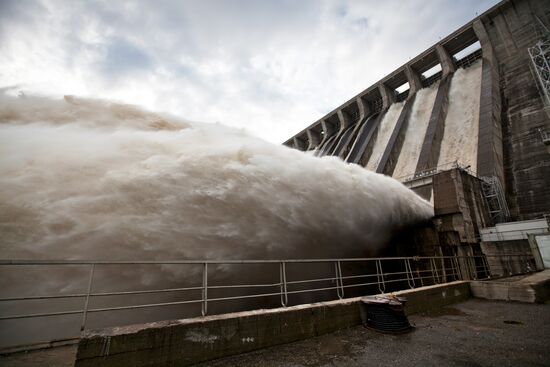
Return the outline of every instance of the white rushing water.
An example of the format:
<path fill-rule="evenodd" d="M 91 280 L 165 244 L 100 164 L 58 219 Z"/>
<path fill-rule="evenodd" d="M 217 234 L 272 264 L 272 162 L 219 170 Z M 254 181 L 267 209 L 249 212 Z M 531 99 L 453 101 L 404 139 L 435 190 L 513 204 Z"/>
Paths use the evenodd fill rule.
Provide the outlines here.
<path fill-rule="evenodd" d="M 406 175 L 413 175 L 415 171 L 433 107 L 437 93 L 439 83 L 435 83 L 429 87 L 421 89 L 417 92 L 410 116 L 402 149 L 399 156 L 392 176 L 397 179 Z"/>
<path fill-rule="evenodd" d="M 477 159 L 479 116 L 481 83 L 481 69 L 482 63 L 479 61 L 466 69 L 460 69 L 455 72 L 451 82 L 449 93 L 449 102 L 441 148 L 438 166 L 450 163 L 455 161 L 464 166 L 469 166 L 473 172 L 477 172 Z"/>
<path fill-rule="evenodd" d="M 401 102 L 392 104 L 382 119 L 378 128 L 377 136 L 373 148 L 372 153 L 366 166 L 368 170 L 376 171 L 379 162 L 383 154 L 387 144 L 390 138 L 396 123 L 404 106 L 405 102 Z"/>
<path fill-rule="evenodd" d="M 368 171 L 356 165 L 349 165 L 334 157 L 317 158 L 302 152 L 266 142 L 238 130 L 220 125 L 193 123 L 144 111 L 136 107 L 68 97 L 63 100 L 54 100 L 38 97 L 14 97 L 3 93 L 0 98 L 0 250 L 3 258 L 125 259 L 284 258 L 347 256 L 374 254 L 396 229 L 429 218 L 434 213 L 430 205 L 395 180 Z M 383 123 L 378 146 L 384 146 L 386 126 L 394 125 L 403 104 L 393 105 Z"/>

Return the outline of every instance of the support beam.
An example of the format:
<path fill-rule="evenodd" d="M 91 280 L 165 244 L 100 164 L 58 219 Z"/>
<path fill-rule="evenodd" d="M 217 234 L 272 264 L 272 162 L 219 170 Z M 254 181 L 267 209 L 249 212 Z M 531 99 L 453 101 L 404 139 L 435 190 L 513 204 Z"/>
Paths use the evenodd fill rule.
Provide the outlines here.
<path fill-rule="evenodd" d="M 378 87 L 379 91 L 382 98 L 382 110 L 385 111 L 395 102 L 395 93 L 388 87 L 383 83 L 381 81 L 378 85 Z"/>
<path fill-rule="evenodd" d="M 335 146 L 334 150 L 331 155 L 337 156 L 343 158 L 347 146 L 350 142 L 352 135 L 355 130 L 356 123 L 353 119 L 348 113 L 341 109 L 337 111 L 341 126 L 339 139 Z"/>
<path fill-rule="evenodd" d="M 321 136 L 319 132 L 312 129 L 308 129 L 307 132 L 308 139 L 309 143 L 307 149 L 307 150 L 311 150 L 315 148 L 319 145 L 321 138 Z"/>
<path fill-rule="evenodd" d="M 408 124 L 416 96 L 416 93 L 412 93 L 411 97 L 407 99 L 394 128 L 391 136 L 387 144 L 378 166 L 376 172 L 391 176 L 402 148 Z"/>
<path fill-rule="evenodd" d="M 489 36 L 486 30 L 482 19 L 478 19 L 473 22 L 473 29 L 480 42 L 483 56 L 479 119 L 478 149 L 477 164 L 477 174 L 481 177 L 497 177 L 504 188 L 504 181 L 503 154 L 502 139 L 501 116 L 501 102 L 499 81 L 500 79 L 498 61 Z"/>
<path fill-rule="evenodd" d="M 408 98 L 413 98 L 413 96 L 418 90 L 422 89 L 422 85 L 421 81 L 420 76 L 411 66 L 407 64 L 405 68 L 405 71 L 409 85 L 409 91 Z"/>
<path fill-rule="evenodd" d="M 333 135 L 336 129 L 336 127 L 331 123 L 324 119 L 321 121 L 323 132 L 324 130 L 324 136 L 323 140 L 325 141 L 332 135 Z"/>
<path fill-rule="evenodd" d="M 357 121 L 354 126 L 352 131 L 348 135 L 344 144 L 343 148 L 338 152 L 338 156 L 344 160 L 346 159 L 352 149 L 355 142 L 357 138 L 359 131 L 364 124 L 367 118 L 371 113 L 371 109 L 367 102 L 362 99 L 361 97 L 357 97 L 355 101 L 359 112 L 359 116 Z"/>
<path fill-rule="evenodd" d="M 362 124 L 357 134 L 357 136 L 346 159 L 346 162 L 359 164 L 364 166 L 368 160 L 372 151 L 373 145 L 371 142 L 373 141 L 373 137 L 378 126 L 384 113 L 379 113 L 381 114 L 371 116 Z M 363 164 L 360 162 L 366 162 Z"/>
<path fill-rule="evenodd" d="M 327 154 L 327 151 L 332 142 L 335 138 L 335 134 L 336 126 L 325 119 L 321 121 L 322 132 L 323 131 L 322 139 L 318 146 L 317 150 L 315 153 L 316 156 L 323 156 Z"/>
<path fill-rule="evenodd" d="M 436 45 L 436 50 L 438 57 L 439 58 L 442 70 L 442 78 L 444 78 L 448 75 L 453 73 L 456 69 L 456 67 L 453 60 L 451 56 L 445 48 L 441 44 L 437 44 L 439 45 Z"/>
<path fill-rule="evenodd" d="M 341 147 L 340 141 L 347 130 L 352 123 L 351 118 L 348 113 L 347 113 L 341 109 L 338 109 L 337 114 L 339 122 L 340 127 L 336 137 L 329 148 L 326 153 L 328 155 L 333 155 L 337 154 Z"/>
<path fill-rule="evenodd" d="M 338 117 L 340 124 L 340 131 L 342 131 L 349 127 L 353 121 L 352 120 L 348 113 L 347 113 L 341 109 L 340 108 L 337 112 Z"/>
<path fill-rule="evenodd" d="M 436 167 L 440 154 L 441 144 L 443 137 L 448 106 L 450 84 L 452 79 L 452 73 L 443 76 L 440 82 L 432 110 L 420 153 L 415 172 L 424 171 Z"/>
<path fill-rule="evenodd" d="M 371 109 L 370 105 L 362 98 L 357 96 L 356 101 L 359 111 L 359 120 L 360 122 L 364 120 L 370 115 L 372 110 Z"/>

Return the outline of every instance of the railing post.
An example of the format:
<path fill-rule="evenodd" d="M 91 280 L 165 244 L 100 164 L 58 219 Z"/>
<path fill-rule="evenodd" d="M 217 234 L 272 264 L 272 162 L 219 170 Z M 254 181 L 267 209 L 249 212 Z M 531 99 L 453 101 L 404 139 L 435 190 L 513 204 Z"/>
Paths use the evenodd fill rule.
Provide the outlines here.
<path fill-rule="evenodd" d="M 87 314 L 89 303 L 90 295 L 92 287 L 94 274 L 95 270 L 95 263 L 91 265 L 89 278 L 85 301 L 81 326 L 80 330 L 83 331 L 85 328 L 86 323 L 87 319 Z"/>
<path fill-rule="evenodd" d="M 472 278 L 473 280 L 477 280 L 478 279 L 477 272 L 477 268 L 475 258 L 475 256 L 468 256 L 467 259 L 468 267 L 471 271 L 472 269 Z"/>
<path fill-rule="evenodd" d="M 461 264 L 461 263 L 458 259 L 456 255 L 455 255 L 453 259 L 454 259 L 454 262 L 457 269 L 457 273 L 458 279 L 463 280 L 465 279 L 463 271 Z"/>
<path fill-rule="evenodd" d="M 440 279 L 435 262 L 435 260 L 432 256 L 432 258 L 430 258 L 430 265 L 432 274 L 432 278 L 434 282 L 434 284 L 438 284 L 440 283 Z M 437 281 L 436 279 L 437 276 Z"/>
<path fill-rule="evenodd" d="M 456 263 L 456 259 L 454 256 L 449 259 L 449 260 L 451 263 L 451 268 L 453 272 L 453 280 L 457 280 L 460 279 L 460 275 L 458 272 L 458 266 Z"/>
<path fill-rule="evenodd" d="M 448 282 L 446 268 L 445 261 L 445 257 L 441 257 L 440 261 L 442 268 L 442 277 L 443 283 L 447 283 Z"/>
<path fill-rule="evenodd" d="M 341 270 L 341 265 L 340 261 L 336 261 L 338 262 L 335 262 L 335 266 L 337 290 L 337 294 L 339 299 L 343 299 L 344 295 L 343 282 Z"/>
<path fill-rule="evenodd" d="M 512 263 L 510 257 L 510 255 L 507 255 L 506 257 L 507 261 L 507 265 L 509 276 L 512 276 L 513 275 L 513 271 L 511 270 L 513 270 Z"/>
<path fill-rule="evenodd" d="M 382 265 L 380 260 L 376 260 L 377 278 L 379 290 L 381 293 L 385 293 L 385 283 L 384 276 L 382 268 Z"/>
<path fill-rule="evenodd" d="M 284 261 L 280 261 L 280 288 L 281 306 L 286 307 L 288 303 L 287 285 L 286 276 L 286 265 Z"/>
<path fill-rule="evenodd" d="M 207 313 L 208 287 L 208 263 L 206 262 L 204 263 L 203 264 L 203 281 L 202 288 L 203 286 L 202 293 L 202 306 L 201 313 L 204 317 Z"/>
<path fill-rule="evenodd" d="M 406 258 L 408 259 L 405 259 L 405 268 L 407 276 L 407 281 L 410 288 L 413 289 L 415 288 L 415 284 L 414 277 L 410 263 L 410 259 Z"/>
<path fill-rule="evenodd" d="M 483 254 L 482 258 L 485 269 L 486 275 L 487 273 L 487 278 L 491 278 L 492 276 L 490 267 L 488 263 L 487 257 L 484 255 Z"/>

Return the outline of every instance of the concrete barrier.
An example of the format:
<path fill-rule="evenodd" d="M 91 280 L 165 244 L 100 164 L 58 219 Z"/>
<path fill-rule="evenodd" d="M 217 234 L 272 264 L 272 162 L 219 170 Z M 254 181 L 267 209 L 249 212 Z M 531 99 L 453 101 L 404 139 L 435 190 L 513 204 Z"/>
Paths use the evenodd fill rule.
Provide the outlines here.
<path fill-rule="evenodd" d="M 87 331 L 83 334 L 79 343 L 75 366 L 79 367 L 122 366 L 183 366 L 272 346 L 305 339 L 362 324 L 367 317 L 359 297 L 349 299 L 273 309 L 251 311 L 187 319 L 143 324 Z M 470 285 L 466 280 L 397 292 L 408 299 L 406 310 L 408 314 L 424 311 L 465 300 L 470 297 Z"/>
<path fill-rule="evenodd" d="M 532 303 L 543 303 L 550 300 L 550 269 L 540 272 L 525 276 L 519 276 L 508 278 L 480 281 L 471 281 L 470 286 L 473 297 L 494 300 L 512 301 Z"/>

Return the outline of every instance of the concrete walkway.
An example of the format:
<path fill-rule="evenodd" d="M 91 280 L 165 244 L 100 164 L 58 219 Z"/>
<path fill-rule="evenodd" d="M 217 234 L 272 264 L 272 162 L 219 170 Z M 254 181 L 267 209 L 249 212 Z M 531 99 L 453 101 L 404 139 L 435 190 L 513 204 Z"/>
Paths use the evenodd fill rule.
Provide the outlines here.
<path fill-rule="evenodd" d="M 380 334 L 361 327 L 356 327 L 304 341 L 273 347 L 241 355 L 196 365 L 201 367 L 212 366 L 216 367 L 235 366 L 243 367 L 256 366 L 280 367 L 285 366 L 368 366 L 391 365 L 448 366 L 539 366 L 550 365 L 550 304 L 528 304 L 478 300 L 471 300 L 446 308 L 435 314 L 422 314 L 410 316 L 410 321 L 417 327 L 413 333 L 397 336 Z M 51 366 L 72 366 L 76 351 L 76 345 L 45 350 L 0 357 L 0 365 L 4 367 Z"/>
<path fill-rule="evenodd" d="M 202 367 L 210 366 L 215 367 L 237 366 L 241 367 L 264 366 L 268 367 L 299 366 L 487 366 L 550 366 L 550 304 L 526 304 L 479 300 L 474 299 L 442 309 L 438 314 L 410 316 L 410 320 L 417 328 L 411 333 L 397 336 L 381 334 L 368 330 L 363 327 L 358 327 L 295 343 L 279 346 L 196 365 Z"/>

